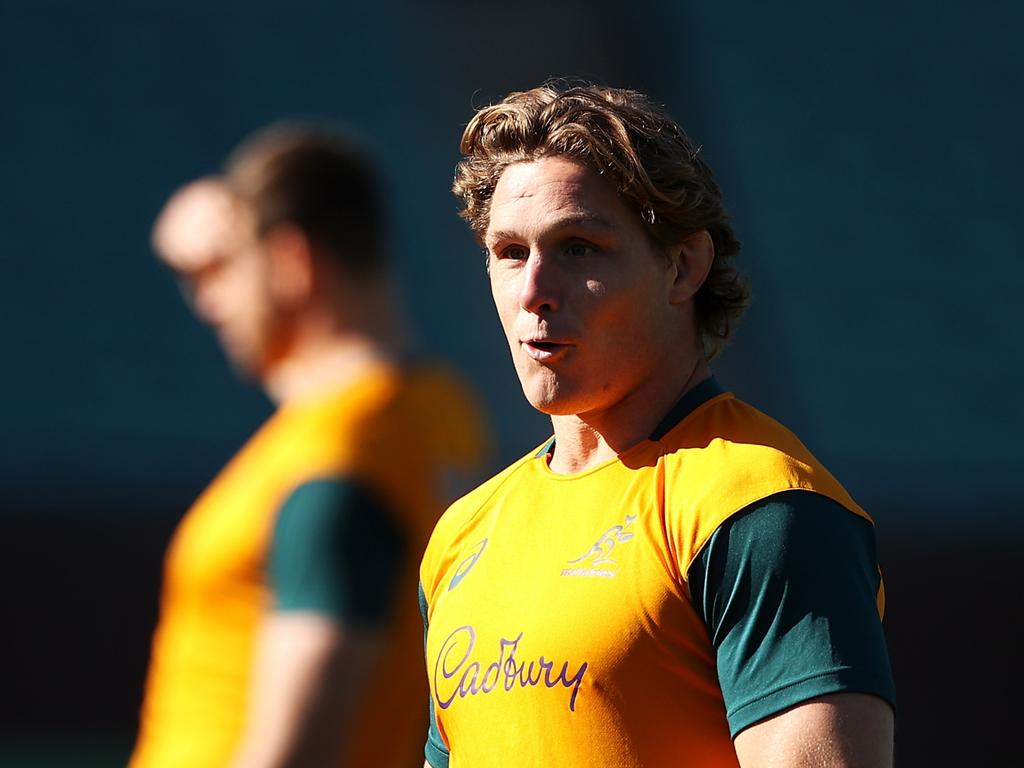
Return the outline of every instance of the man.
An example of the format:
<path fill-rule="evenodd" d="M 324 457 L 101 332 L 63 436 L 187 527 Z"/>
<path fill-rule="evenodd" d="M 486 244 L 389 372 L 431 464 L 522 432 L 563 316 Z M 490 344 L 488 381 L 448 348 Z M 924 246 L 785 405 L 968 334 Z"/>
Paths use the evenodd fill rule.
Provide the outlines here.
<path fill-rule="evenodd" d="M 535 88 L 478 111 L 465 130 L 454 188 L 466 219 L 486 249 L 492 294 L 524 393 L 533 406 L 551 417 L 554 437 L 452 506 L 438 523 L 421 565 L 421 607 L 427 627 L 426 658 L 432 697 L 426 764 L 434 766 L 551 765 L 564 766 L 890 766 L 893 688 L 880 621 L 881 587 L 869 517 L 790 432 L 719 387 L 707 363 L 726 340 L 746 304 L 746 288 L 732 262 L 739 249 L 710 170 L 679 126 L 640 93 L 588 86 Z"/>
<path fill-rule="evenodd" d="M 154 248 L 180 278 L 198 316 L 214 328 L 226 353 L 241 372 L 256 378 L 279 407 L 188 511 L 169 548 L 160 618 L 132 767 L 408 765 L 420 752 L 426 719 L 415 671 L 422 640 L 416 606 L 395 596 L 413 593 L 419 556 L 440 510 L 438 484 L 448 466 L 469 466 L 480 456 L 481 436 L 467 391 L 441 370 L 400 364 L 401 338 L 386 256 L 383 215 L 373 172 L 355 146 L 331 133 L 288 125 L 259 134 L 237 150 L 223 179 L 206 179 L 188 185 L 170 199 L 154 227 Z"/>

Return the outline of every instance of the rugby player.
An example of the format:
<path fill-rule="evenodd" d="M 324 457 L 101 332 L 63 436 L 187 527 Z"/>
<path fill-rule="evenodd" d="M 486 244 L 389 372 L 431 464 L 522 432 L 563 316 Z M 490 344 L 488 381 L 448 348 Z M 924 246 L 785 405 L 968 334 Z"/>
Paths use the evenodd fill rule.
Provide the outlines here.
<path fill-rule="evenodd" d="M 890 766 L 892 758 L 894 689 L 881 623 L 883 596 L 871 518 L 789 430 L 728 392 L 708 364 L 730 336 L 747 302 L 747 286 L 734 264 L 739 248 L 711 170 L 680 126 L 642 93 L 605 87 L 545 85 L 479 109 L 464 131 L 454 188 L 466 220 L 486 252 L 491 292 L 522 389 L 531 405 L 551 418 L 554 436 L 449 508 L 434 531 L 420 570 L 431 720 L 425 752 L 428 766 L 744 766 Z"/>
<path fill-rule="evenodd" d="M 154 248 L 183 284 L 198 317 L 212 327 L 233 365 L 264 388 L 278 408 L 209 486 L 184 517 L 168 550 L 160 618 L 155 638 L 132 768 L 408 765 L 419 758 L 427 718 L 421 703 L 426 692 L 417 669 L 423 635 L 413 596 L 419 557 L 443 504 L 439 488 L 446 468 L 473 466 L 483 447 L 479 417 L 467 388 L 440 366 L 407 364 L 391 281 L 383 209 L 375 173 L 356 144 L 325 129 L 283 124 L 259 133 L 236 150 L 223 177 L 195 181 L 173 195 L 154 225 Z"/>

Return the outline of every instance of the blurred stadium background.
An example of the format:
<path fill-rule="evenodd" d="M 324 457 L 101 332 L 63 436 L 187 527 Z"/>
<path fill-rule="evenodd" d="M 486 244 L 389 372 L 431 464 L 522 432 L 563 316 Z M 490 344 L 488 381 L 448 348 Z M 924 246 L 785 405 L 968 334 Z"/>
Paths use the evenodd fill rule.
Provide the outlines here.
<path fill-rule="evenodd" d="M 342 120 L 366 135 L 389 177 L 395 224 L 394 245 L 422 350 L 449 358 L 480 386 L 500 437 L 498 463 L 516 457 L 545 436 L 546 426 L 520 395 L 490 304 L 481 260 L 448 192 L 461 129 L 477 105 L 559 74 L 646 90 L 666 105 L 697 139 L 719 176 L 740 235 L 756 301 L 717 371 L 725 384 L 793 428 L 876 517 L 889 601 L 887 628 L 900 699 L 897 753 L 900 766 L 997 765 L 1012 747 L 1020 686 L 1021 590 L 1017 562 L 1024 535 L 1019 437 L 1024 427 L 1021 298 L 1024 281 L 1021 179 L 1024 171 L 1020 4 L 993 2 L 944 7 L 919 0 L 898 4 L 585 2 L 489 4 L 463 1 L 267 2 L 1 0 L 0 9 L 2 312 L 0 573 L 4 582 L 0 639 L 0 765 L 122 765 L 130 748 L 153 624 L 163 547 L 177 517 L 270 409 L 262 394 L 234 380 L 210 335 L 193 320 L 148 248 L 148 230 L 159 205 L 176 185 L 215 168 L 244 133 L 283 116 L 319 116 Z"/>

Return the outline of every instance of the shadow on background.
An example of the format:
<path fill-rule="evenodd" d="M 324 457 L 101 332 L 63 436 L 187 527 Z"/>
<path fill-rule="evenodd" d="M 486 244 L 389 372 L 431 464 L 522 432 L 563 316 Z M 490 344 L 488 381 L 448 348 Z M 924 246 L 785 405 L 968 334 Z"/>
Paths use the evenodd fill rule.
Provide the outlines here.
<path fill-rule="evenodd" d="M 740 261 L 753 279 L 754 303 L 734 343 L 716 366 L 720 381 L 794 430 L 877 519 L 888 594 L 887 625 L 900 700 L 898 747 L 901 766 L 992 765 L 1013 746 L 1010 718 L 1020 681 L 1014 660 L 1024 640 L 1016 614 L 1022 599 L 1012 559 L 1024 542 L 1017 437 L 1024 431 L 1022 333 L 1018 307 L 1024 282 L 1019 181 L 1024 176 L 1021 55 L 1013 37 L 1024 23 L 1024 10 L 1002 3 L 938 13 L 930 2 L 836 8 L 801 1 L 780 8 L 751 4 L 576 2 L 499 4 L 395 1 L 341 6 L 325 2 L 130 3 L 116 0 L 91 6 L 58 1 L 0 5 L 0 140 L 5 182 L 0 188 L 3 253 L 0 402 L 0 574 L 4 579 L 4 694 L 0 699 L 0 765 L 117 765 L 131 746 L 155 613 L 162 553 L 177 517 L 270 410 L 260 393 L 235 381 L 210 336 L 193 321 L 146 245 L 152 218 L 174 186 L 215 168 L 241 136 L 274 119 L 312 114 L 345 121 L 368 137 L 391 183 L 397 262 L 423 352 L 451 359 L 483 392 L 499 433 L 503 463 L 543 440 L 548 427 L 522 399 L 490 303 L 481 259 L 448 194 L 461 129 L 476 106 L 554 75 L 576 75 L 651 92 L 691 131 L 715 168 L 745 248 Z"/>
<path fill-rule="evenodd" d="M 885 624 L 898 696 L 896 743 L 897 766 L 1000 766 L 1014 764 L 1017 750 L 1014 739 L 1017 716 L 1013 704 L 1021 681 L 1016 666 L 1023 634 L 1016 616 L 1022 598 L 1019 581 L 1020 538 L 881 536 L 879 545 L 887 587 L 887 616 Z"/>

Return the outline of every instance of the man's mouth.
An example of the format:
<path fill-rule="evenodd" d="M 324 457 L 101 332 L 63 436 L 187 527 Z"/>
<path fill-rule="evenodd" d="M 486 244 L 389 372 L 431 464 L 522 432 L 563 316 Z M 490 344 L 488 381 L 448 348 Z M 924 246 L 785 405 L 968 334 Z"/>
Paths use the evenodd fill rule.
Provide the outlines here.
<path fill-rule="evenodd" d="M 521 341 L 521 344 L 527 355 L 535 360 L 542 362 L 546 362 L 554 359 L 566 353 L 572 346 L 570 343 L 566 342 L 548 339 L 533 339 Z"/>

